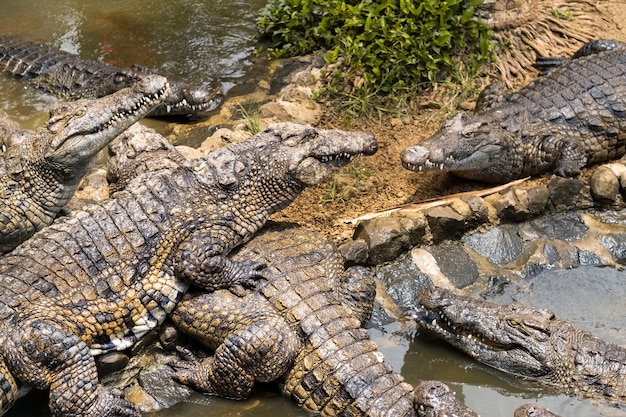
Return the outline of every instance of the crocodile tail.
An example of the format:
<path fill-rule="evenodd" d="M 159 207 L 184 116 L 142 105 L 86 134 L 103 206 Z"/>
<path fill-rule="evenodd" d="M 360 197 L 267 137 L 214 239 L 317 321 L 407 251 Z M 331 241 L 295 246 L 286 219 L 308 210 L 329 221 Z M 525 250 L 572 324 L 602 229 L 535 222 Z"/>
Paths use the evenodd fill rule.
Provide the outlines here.
<path fill-rule="evenodd" d="M 295 365 L 284 377 L 283 393 L 292 398 L 305 408 L 317 412 L 322 416 L 366 416 L 371 417 L 394 416 L 415 416 L 413 388 L 385 362 L 375 343 L 369 339 L 369 333 L 364 329 L 350 329 L 330 336 L 328 332 L 321 329 L 311 336 L 305 348 L 295 360 Z"/>
<path fill-rule="evenodd" d="M 32 78 L 40 75 L 50 68 L 55 66 L 63 57 L 64 53 L 58 51 L 50 47 L 16 39 L 9 36 L 0 36 L 0 64 L 3 70 L 19 77 Z"/>
<path fill-rule="evenodd" d="M 16 382 L 11 374 L 8 369 L 4 361 L 0 361 L 0 415 L 4 415 L 7 411 L 14 403 L 18 396 L 18 388 Z"/>

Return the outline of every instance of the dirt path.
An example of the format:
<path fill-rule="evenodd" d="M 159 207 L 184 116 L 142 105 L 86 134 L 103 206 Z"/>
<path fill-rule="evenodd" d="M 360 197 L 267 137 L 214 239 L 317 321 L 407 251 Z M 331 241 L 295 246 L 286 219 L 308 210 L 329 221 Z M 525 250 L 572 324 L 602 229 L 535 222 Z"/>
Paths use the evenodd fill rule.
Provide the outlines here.
<path fill-rule="evenodd" d="M 398 158 L 402 150 L 432 135 L 450 115 L 441 110 L 433 109 L 419 109 L 401 119 L 385 116 L 380 119 L 346 119 L 326 114 L 322 121 L 321 126 L 351 130 L 366 130 L 375 134 L 379 142 L 379 151 L 375 156 L 358 159 L 349 167 L 344 169 L 331 180 L 318 187 L 306 190 L 288 209 L 276 215 L 275 220 L 298 222 L 304 226 L 321 231 L 337 243 L 352 237 L 354 226 L 345 224 L 343 220 L 355 218 L 365 213 L 380 211 L 407 203 L 429 199 L 463 191 L 486 188 L 485 184 L 466 181 L 438 172 L 417 173 L 403 169 Z M 594 3 L 618 22 L 626 22 L 626 0 L 609 1 L 605 0 Z M 608 27 L 598 37 L 626 41 L 626 26 L 616 23 L 617 29 Z M 547 178 L 540 178 L 533 181 L 542 181 Z"/>

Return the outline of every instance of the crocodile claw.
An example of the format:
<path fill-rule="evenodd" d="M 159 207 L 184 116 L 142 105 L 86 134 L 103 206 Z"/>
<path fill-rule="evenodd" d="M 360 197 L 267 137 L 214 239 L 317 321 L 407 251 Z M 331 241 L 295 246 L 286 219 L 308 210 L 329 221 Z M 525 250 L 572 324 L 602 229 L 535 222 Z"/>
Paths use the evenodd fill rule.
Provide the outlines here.
<path fill-rule="evenodd" d="M 109 389 L 100 391 L 98 408 L 100 412 L 97 417 L 141 417 L 141 415 L 136 408 L 135 405 L 125 399 L 121 390 L 114 389 L 108 390 Z"/>
<path fill-rule="evenodd" d="M 237 263 L 237 270 L 233 275 L 233 283 L 229 289 L 234 294 L 240 297 L 244 296 L 246 293 L 246 289 L 253 289 L 257 287 L 261 279 L 265 280 L 268 278 L 263 274 L 263 270 L 266 268 L 266 264 L 247 259 Z"/>

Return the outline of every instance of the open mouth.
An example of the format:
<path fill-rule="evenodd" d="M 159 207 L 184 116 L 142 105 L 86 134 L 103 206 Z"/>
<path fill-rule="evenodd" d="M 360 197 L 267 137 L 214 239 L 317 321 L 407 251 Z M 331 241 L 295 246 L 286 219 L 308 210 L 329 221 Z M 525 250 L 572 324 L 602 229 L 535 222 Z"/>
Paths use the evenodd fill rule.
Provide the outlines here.
<path fill-rule="evenodd" d="M 354 160 L 358 156 L 362 155 L 362 153 L 354 154 L 350 154 L 345 152 L 340 154 L 319 156 L 314 157 L 322 163 L 329 165 L 338 166 L 342 166 L 347 164 Z"/>
<path fill-rule="evenodd" d="M 515 347 L 511 344 L 500 343 L 494 340 L 482 337 L 479 333 L 473 330 L 471 326 L 467 325 L 454 323 L 440 310 L 430 311 L 425 309 L 417 314 L 417 320 L 422 327 L 458 347 L 464 347 L 464 351 L 472 345 L 474 350 L 478 346 L 494 351 L 508 351 Z"/>
<path fill-rule="evenodd" d="M 147 114 L 149 111 L 156 103 L 161 102 L 167 93 L 169 87 L 166 82 L 163 87 L 153 94 L 145 95 L 134 102 L 132 106 L 123 109 L 116 112 L 108 119 L 106 123 L 97 126 L 91 130 L 80 134 L 82 135 L 89 134 L 95 134 L 106 130 L 116 125 L 119 121 L 123 121 L 132 118 L 136 118 L 136 115 L 143 113 Z"/>

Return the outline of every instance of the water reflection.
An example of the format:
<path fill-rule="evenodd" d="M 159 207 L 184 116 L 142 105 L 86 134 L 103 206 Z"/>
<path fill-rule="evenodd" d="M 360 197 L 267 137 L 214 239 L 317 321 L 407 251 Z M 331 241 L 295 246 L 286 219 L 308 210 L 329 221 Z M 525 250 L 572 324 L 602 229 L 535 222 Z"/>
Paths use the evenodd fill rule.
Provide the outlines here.
<path fill-rule="evenodd" d="M 254 20 L 259 9 L 266 3 L 262 0 L 208 1 L 200 0 L 179 1 L 149 0 L 121 1 L 89 1 L 44 2 L 33 0 L 3 0 L 0 6 L 0 25 L 2 33 L 37 42 L 46 43 L 69 52 L 79 54 L 83 59 L 97 60 L 121 66 L 137 64 L 152 68 L 170 78 L 208 86 L 217 81 L 228 88 L 238 84 L 254 70 L 251 58 L 258 33 Z M 46 118 L 46 111 L 57 99 L 42 92 L 33 92 L 5 76 L 0 76 L 0 108 L 19 120 L 28 128 L 39 126 Z"/>

